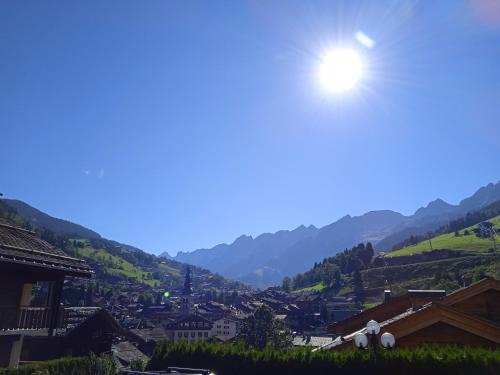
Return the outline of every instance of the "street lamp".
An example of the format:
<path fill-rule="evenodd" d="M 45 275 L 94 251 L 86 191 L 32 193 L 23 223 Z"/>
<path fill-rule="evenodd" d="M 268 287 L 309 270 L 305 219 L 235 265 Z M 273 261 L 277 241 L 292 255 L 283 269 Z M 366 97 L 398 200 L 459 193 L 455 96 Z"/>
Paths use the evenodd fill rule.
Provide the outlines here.
<path fill-rule="evenodd" d="M 366 334 L 361 332 L 357 333 L 354 337 L 354 343 L 357 348 L 362 349 L 366 349 L 370 343 L 371 350 L 375 353 L 377 352 L 379 344 L 377 335 L 380 333 L 380 327 L 379 323 L 374 320 L 370 320 L 366 326 Z M 380 340 L 380 344 L 383 348 L 388 349 L 392 349 L 395 345 L 395 339 L 394 335 L 388 332 L 386 332 L 381 335 Z M 369 340 L 367 335 L 369 335 L 370 340 Z"/>

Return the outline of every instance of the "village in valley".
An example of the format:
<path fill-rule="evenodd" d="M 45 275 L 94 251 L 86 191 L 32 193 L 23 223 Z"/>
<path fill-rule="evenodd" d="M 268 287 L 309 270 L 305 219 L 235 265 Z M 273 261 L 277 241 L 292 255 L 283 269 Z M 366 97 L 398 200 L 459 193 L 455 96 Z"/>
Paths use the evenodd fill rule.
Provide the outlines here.
<path fill-rule="evenodd" d="M 0 0 L 0 375 L 500 375 L 500 112 L 500 0 L 429 1 L 415 0 L 23 0 Z"/>
<path fill-rule="evenodd" d="M 215 296 L 202 292 L 211 286 L 205 279 L 194 274 L 189 266 L 184 267 L 184 281 L 181 287 L 169 290 L 135 282 L 120 284 L 120 293 L 99 294 L 94 272 L 85 261 L 69 257 L 38 237 L 37 233 L 11 225 L 4 221 L 0 223 L 0 264 L 2 271 L 1 291 L 11 290 L 11 300 L 6 300 L 1 304 L 12 306 L 11 310 L 0 309 L 1 316 L 0 333 L 2 339 L 6 341 L 0 362 L 2 366 L 12 366 L 20 363 L 53 359 L 69 355 L 80 356 L 89 354 L 112 353 L 125 366 L 138 359 L 146 361 L 160 340 L 168 340 L 174 343 L 183 340 L 190 342 L 199 340 L 217 342 L 236 341 L 244 320 L 264 305 L 272 309 L 276 319 L 283 321 L 290 333 L 294 346 L 318 347 L 331 343 L 336 336 L 328 332 L 327 325 L 335 320 L 340 321 L 357 314 L 362 310 L 352 297 L 334 297 L 326 298 L 315 292 L 289 293 L 278 287 L 259 291 L 250 288 L 221 290 Z M 61 302 L 62 287 L 95 291 L 87 298 L 87 306 L 64 306 Z M 145 303 L 141 298 L 146 292 L 155 296 L 153 303 Z M 16 308 L 13 302 L 19 299 L 23 302 Z M 193 283 L 197 285 L 197 290 L 193 291 Z M 21 311 L 21 317 L 16 316 L 17 311 Z"/>
<path fill-rule="evenodd" d="M 223 345 L 247 339 L 249 318 L 258 316 L 260 311 L 269 311 L 274 321 L 278 323 L 283 347 L 304 347 L 313 350 L 340 350 L 357 346 L 356 337 L 368 321 L 375 321 L 385 331 L 397 337 L 398 347 L 414 347 L 422 341 L 443 344 L 455 343 L 458 336 L 470 345 L 495 348 L 500 342 L 498 327 L 500 312 L 500 282 L 488 277 L 476 281 L 464 279 L 463 287 L 452 293 L 437 289 L 398 291 L 397 295 L 389 288 L 362 291 L 367 303 L 361 304 L 355 291 L 342 295 L 314 290 L 291 290 L 286 285 L 259 290 L 236 283 L 224 284 L 215 292 L 211 283 L 212 275 L 201 272 L 198 276 L 188 264 L 182 267 L 183 282 L 171 289 L 134 280 L 121 280 L 105 293 L 101 289 L 95 272 L 85 260 L 70 256 L 42 239 L 38 233 L 3 219 L 0 223 L 0 288 L 3 300 L 0 309 L 0 342 L 3 348 L 0 358 L 0 365 L 14 367 L 20 364 L 51 360 L 63 357 L 111 354 L 124 369 L 141 363 L 145 366 L 161 342 L 181 343 L 209 342 Z M 63 302 L 64 291 L 80 291 L 83 298 L 77 307 Z M 381 257 L 370 258 L 371 267 L 387 269 L 387 264 L 377 266 Z M 417 264 L 426 260 L 415 256 Z M 438 250 L 437 258 L 444 257 Z"/>

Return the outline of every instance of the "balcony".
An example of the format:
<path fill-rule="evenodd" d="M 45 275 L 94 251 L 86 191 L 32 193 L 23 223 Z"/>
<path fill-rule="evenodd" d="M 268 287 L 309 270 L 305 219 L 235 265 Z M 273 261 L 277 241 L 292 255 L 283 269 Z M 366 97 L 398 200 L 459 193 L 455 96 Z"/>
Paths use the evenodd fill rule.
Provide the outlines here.
<path fill-rule="evenodd" d="M 17 334 L 22 333 L 36 335 L 42 335 L 47 334 L 49 329 L 56 327 L 51 327 L 52 317 L 53 310 L 49 307 L 44 307 L 20 306 L 15 307 L 11 306 L 0 306 L 0 335 Z"/>

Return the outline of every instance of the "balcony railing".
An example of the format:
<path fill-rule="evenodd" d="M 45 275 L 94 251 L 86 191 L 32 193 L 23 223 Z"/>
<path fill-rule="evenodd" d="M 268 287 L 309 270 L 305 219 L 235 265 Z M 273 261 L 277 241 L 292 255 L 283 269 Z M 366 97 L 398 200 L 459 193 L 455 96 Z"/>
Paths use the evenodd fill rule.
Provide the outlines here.
<path fill-rule="evenodd" d="M 0 331 L 15 330 L 37 330 L 50 328 L 52 315 L 53 310 L 49 307 L 33 307 L 29 306 L 7 307 L 0 306 Z"/>

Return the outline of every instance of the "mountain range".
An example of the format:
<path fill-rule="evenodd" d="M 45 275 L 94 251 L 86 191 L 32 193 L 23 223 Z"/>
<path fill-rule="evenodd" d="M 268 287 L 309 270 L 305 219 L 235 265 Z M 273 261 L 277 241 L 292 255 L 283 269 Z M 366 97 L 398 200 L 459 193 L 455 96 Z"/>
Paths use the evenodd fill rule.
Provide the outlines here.
<path fill-rule="evenodd" d="M 336 221 L 320 228 L 313 226 L 300 226 L 293 230 L 282 230 L 275 233 L 265 233 L 254 238 L 246 235 L 240 236 L 232 244 L 221 244 L 209 249 L 200 249 L 190 252 L 180 252 L 172 259 L 207 268 L 228 278 L 239 280 L 257 287 L 264 287 L 280 283 L 284 276 L 290 276 L 308 269 L 317 261 L 362 242 L 371 242 L 377 251 L 390 251 L 394 245 L 412 235 L 420 235 L 436 229 L 454 219 L 486 206 L 500 199 L 500 181 L 480 188 L 472 195 L 464 199 L 457 205 L 449 204 L 441 199 L 437 199 L 420 208 L 412 215 L 406 216 L 392 210 L 381 210 L 368 212 L 360 216 L 347 215 Z"/>

